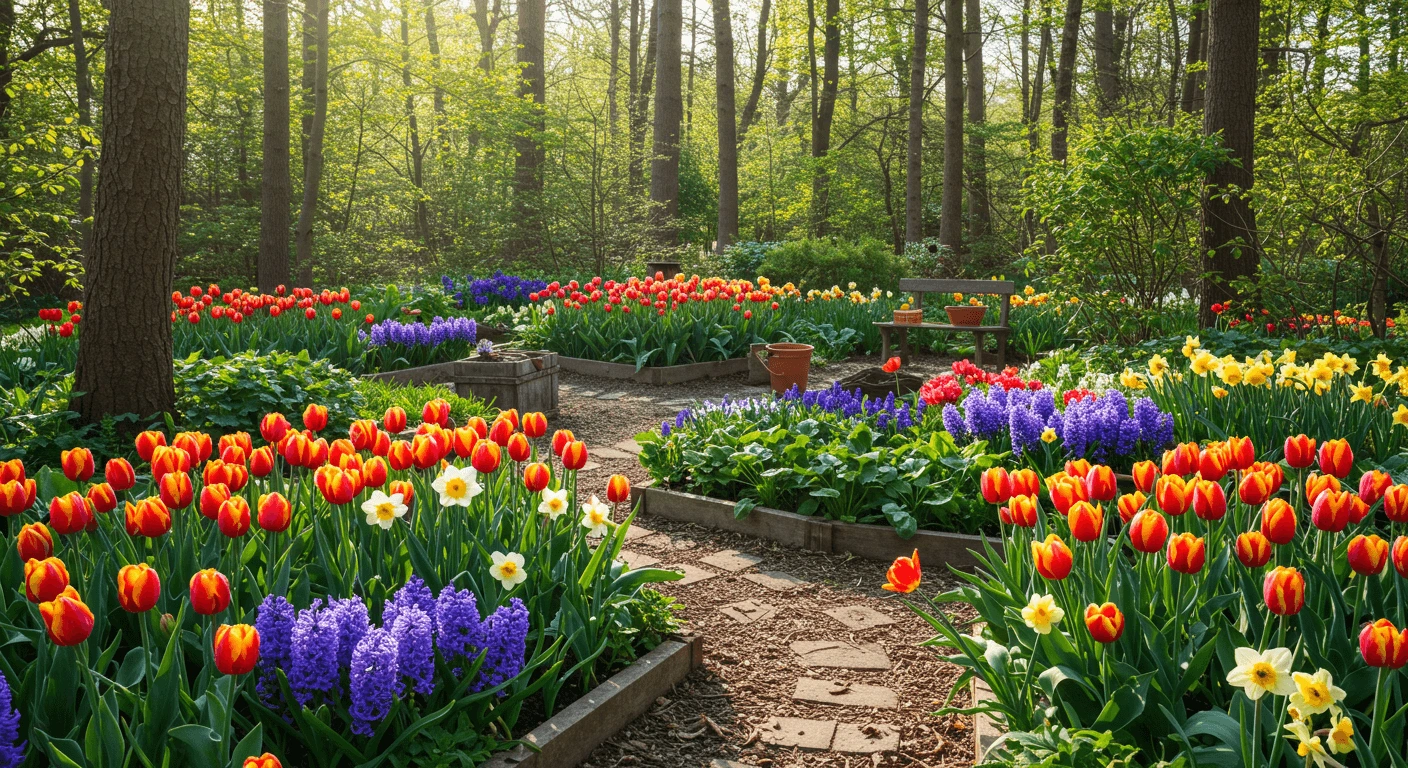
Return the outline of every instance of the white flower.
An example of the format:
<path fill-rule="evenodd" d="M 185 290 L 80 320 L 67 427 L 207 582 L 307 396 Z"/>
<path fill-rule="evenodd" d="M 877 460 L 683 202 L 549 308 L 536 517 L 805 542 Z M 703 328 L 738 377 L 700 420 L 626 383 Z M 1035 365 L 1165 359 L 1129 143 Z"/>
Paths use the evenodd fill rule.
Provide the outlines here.
<path fill-rule="evenodd" d="M 1246 697 L 1254 701 L 1267 692 L 1283 696 L 1296 692 L 1297 687 L 1291 675 L 1292 653 L 1286 648 L 1272 648 L 1261 654 L 1249 647 L 1236 648 L 1235 655 L 1236 667 L 1228 673 L 1227 680 L 1230 685 L 1243 687 Z"/>
<path fill-rule="evenodd" d="M 542 493 L 542 500 L 537 508 L 540 513 L 548 516 L 550 520 L 555 521 L 567 511 L 567 489 L 557 490 L 545 489 Z"/>
<path fill-rule="evenodd" d="M 611 510 L 609 506 L 600 502 L 594 494 L 588 503 L 582 506 L 583 513 L 582 526 L 589 529 L 588 534 L 594 536 L 605 536 L 611 523 L 610 518 Z"/>
<path fill-rule="evenodd" d="M 363 502 L 362 509 L 366 516 L 366 525 L 379 525 L 383 530 L 390 529 L 396 520 L 403 517 L 408 511 L 402 493 L 394 493 L 389 496 L 379 490 L 375 490 L 367 501 Z"/>
<path fill-rule="evenodd" d="M 1328 710 L 1334 705 L 1344 699 L 1346 694 L 1344 690 L 1334 685 L 1331 673 L 1325 669 L 1319 669 L 1313 676 L 1298 671 L 1291 676 L 1297 690 L 1290 696 L 1290 704 L 1306 715 L 1320 714 Z"/>
<path fill-rule="evenodd" d="M 1307 766 L 1312 759 L 1317 767 L 1327 766 L 1328 755 L 1320 738 L 1313 735 L 1309 727 L 1303 722 L 1293 722 L 1283 727 L 1292 735 L 1286 738 L 1294 737 L 1297 742 L 1296 749 L 1299 756 L 1307 759 Z"/>
<path fill-rule="evenodd" d="M 434 481 L 431 487 L 440 495 L 440 503 L 444 506 L 468 506 L 473 498 L 484 490 L 477 482 L 477 472 L 472 468 L 460 468 L 449 464 Z"/>
<path fill-rule="evenodd" d="M 1055 624 L 1060 622 L 1064 615 L 1063 609 L 1057 606 L 1052 595 L 1042 595 L 1034 594 L 1027 605 L 1021 610 L 1021 614 L 1027 626 L 1035 630 L 1040 634 L 1049 634 Z"/>
<path fill-rule="evenodd" d="M 523 555 L 512 551 L 506 555 L 498 551 L 491 553 L 492 565 L 490 571 L 492 576 L 500 582 L 504 589 L 509 590 L 526 580 L 527 576 L 523 566 L 525 561 Z"/>

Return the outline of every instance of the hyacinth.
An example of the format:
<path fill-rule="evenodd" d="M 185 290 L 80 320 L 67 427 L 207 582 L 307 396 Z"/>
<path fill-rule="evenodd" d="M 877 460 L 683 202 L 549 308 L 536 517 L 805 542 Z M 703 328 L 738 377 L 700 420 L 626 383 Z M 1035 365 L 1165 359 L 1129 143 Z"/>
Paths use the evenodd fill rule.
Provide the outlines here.
<path fill-rule="evenodd" d="M 483 633 L 485 649 L 485 659 L 474 688 L 478 690 L 496 686 L 516 676 L 523 668 L 529 622 L 528 611 L 518 598 L 512 598 L 508 605 L 500 607 L 483 622 Z"/>
<path fill-rule="evenodd" d="M 394 344 L 407 347 L 420 346 L 437 346 L 446 342 L 459 341 L 475 344 L 477 336 L 477 326 L 473 319 L 458 317 L 446 319 L 436 315 L 428 326 L 420 322 L 402 323 L 391 318 L 372 325 L 370 332 L 359 330 L 359 338 L 372 347 L 380 347 Z"/>
<path fill-rule="evenodd" d="M 1116 389 L 1101 394 L 1085 393 L 1078 397 L 1068 398 L 1064 412 L 1057 411 L 1054 393 L 1049 390 L 1004 389 L 994 386 L 985 393 L 975 389 L 966 396 L 959 406 L 945 405 L 943 415 L 944 426 L 957 440 L 1009 438 L 1015 456 L 1040 445 L 1042 432 L 1049 427 L 1061 441 L 1062 448 L 1071 456 L 1101 461 L 1132 455 L 1139 445 L 1162 446 L 1173 438 L 1173 419 L 1147 398 L 1140 398 L 1131 406 L 1124 394 Z"/>
<path fill-rule="evenodd" d="M 463 279 L 464 289 L 459 289 L 454 280 L 448 276 L 442 276 L 442 286 L 447 294 L 451 295 L 459 307 L 463 308 L 468 300 L 479 306 L 494 304 L 515 304 L 528 303 L 530 294 L 545 291 L 548 285 L 545 281 L 505 274 L 501 271 L 495 271 L 493 275 L 486 278 L 467 277 Z"/>
<path fill-rule="evenodd" d="M 386 622 L 383 626 L 390 626 L 398 647 L 398 667 L 401 679 L 396 686 L 398 694 L 403 692 L 407 680 L 415 692 L 425 696 L 432 694 L 435 688 L 434 677 L 435 667 L 433 625 L 431 617 L 417 605 L 408 605 L 398 611 L 393 621 Z"/>
<path fill-rule="evenodd" d="M 706 401 L 695 409 L 685 409 L 679 412 L 673 422 L 662 422 L 661 435 L 668 437 L 673 430 L 682 428 L 689 422 L 717 413 L 732 417 L 757 418 L 768 414 L 789 411 L 803 418 L 809 414 L 828 413 L 851 419 L 865 419 L 881 431 L 909 429 L 918 423 L 928 404 L 921 400 L 915 405 L 906 399 L 898 400 L 892 391 L 883 398 L 871 398 L 863 395 L 860 389 L 847 390 L 836 381 L 830 388 L 802 392 L 795 385 L 779 398 L 769 396 L 731 400 L 726 396 L 718 402 Z"/>
<path fill-rule="evenodd" d="M 445 585 L 436 601 L 437 647 L 443 657 L 448 661 L 466 658 L 473 660 L 484 646 L 484 629 L 474 594 L 468 590 L 456 590 L 453 585 Z M 455 675 L 461 674 L 462 668 L 455 667 Z"/>
<path fill-rule="evenodd" d="M 342 600 L 330 599 L 328 611 L 334 615 L 338 630 L 338 667 L 345 670 L 350 665 L 353 651 L 361 640 L 371 628 L 366 604 L 358 596 Z"/>
<path fill-rule="evenodd" d="M 430 589 L 419 576 L 412 575 L 402 587 L 396 591 L 391 600 L 387 601 L 383 608 L 382 622 L 384 626 L 392 626 L 400 612 L 410 607 L 417 607 L 432 619 L 432 627 L 436 611 L 436 600 Z"/>
<path fill-rule="evenodd" d="M 351 655 L 351 667 L 349 675 L 351 705 L 348 711 L 352 717 L 352 732 L 363 736 L 373 736 L 375 725 L 388 716 L 399 686 L 398 655 L 397 641 L 392 632 L 379 628 L 368 630 L 358 643 Z"/>
<path fill-rule="evenodd" d="M 307 706 L 319 692 L 335 699 L 339 686 L 338 644 L 340 633 L 337 611 L 322 605 L 323 600 L 316 600 L 310 608 L 299 612 L 292 635 L 292 656 L 287 676 L 295 697 L 300 705 Z"/>
<path fill-rule="evenodd" d="M 20 713 L 13 707 L 13 693 L 9 682 L 4 674 L 0 672 L 0 768 L 16 768 L 24 762 L 26 742 L 20 740 Z"/>
<path fill-rule="evenodd" d="M 258 608 L 255 625 L 260 637 L 260 656 L 258 665 L 259 675 L 256 688 L 262 700 L 269 704 L 279 700 L 276 669 L 288 670 L 292 659 L 293 635 L 297 617 L 295 608 L 282 596 L 268 595 Z"/>

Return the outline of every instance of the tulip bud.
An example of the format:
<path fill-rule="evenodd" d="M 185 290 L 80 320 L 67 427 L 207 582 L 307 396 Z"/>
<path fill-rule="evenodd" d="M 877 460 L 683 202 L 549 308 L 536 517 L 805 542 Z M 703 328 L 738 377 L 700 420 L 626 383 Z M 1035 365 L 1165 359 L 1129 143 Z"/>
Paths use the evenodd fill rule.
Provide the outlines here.
<path fill-rule="evenodd" d="M 192 503 L 194 496 L 194 490 L 189 476 L 180 472 L 175 472 L 164 475 L 158 485 L 161 499 L 170 509 L 183 509 Z"/>
<path fill-rule="evenodd" d="M 326 407 L 315 403 L 310 403 L 305 408 L 302 414 L 302 420 L 306 429 L 316 433 L 326 428 L 328 420 L 328 412 Z"/>
<path fill-rule="evenodd" d="M 609 501 L 614 504 L 624 503 L 630 499 L 631 491 L 630 481 L 623 475 L 616 474 L 609 478 L 606 490 L 606 494 Z"/>
<path fill-rule="evenodd" d="M 1180 573 L 1191 574 L 1197 573 L 1202 569 L 1206 557 L 1204 540 L 1186 532 L 1174 535 L 1170 538 L 1167 549 L 1167 561 L 1170 568 Z"/>
<path fill-rule="evenodd" d="M 77 447 L 61 452 L 61 464 L 64 475 L 70 480 L 76 482 L 87 481 L 95 472 L 93 455 L 87 448 Z"/>
<path fill-rule="evenodd" d="M 1199 479 L 1194 481 L 1192 485 L 1192 506 L 1195 513 L 1200 519 L 1211 521 L 1221 520 L 1225 515 L 1227 510 L 1227 502 L 1222 486 L 1219 482 Z"/>
<path fill-rule="evenodd" d="M 1110 501 L 1115 499 L 1117 492 L 1117 485 L 1115 475 L 1112 469 L 1105 465 L 1094 465 L 1089 469 L 1084 477 L 1088 498 L 1095 501 Z"/>
<path fill-rule="evenodd" d="M 1009 473 L 1012 496 L 1025 496 L 1034 497 L 1040 492 L 1040 478 L 1032 468 L 1023 468 Z"/>
<path fill-rule="evenodd" d="M 536 439 L 545 435 L 548 424 L 545 415 L 540 412 L 532 412 L 523 414 L 522 423 L 522 428 L 525 436 L 532 439 Z"/>
<path fill-rule="evenodd" d="M 1320 493 L 1312 506 L 1311 519 L 1312 524 L 1317 528 L 1324 531 L 1336 533 L 1343 531 L 1349 523 L 1353 501 L 1353 497 L 1349 492 L 1326 490 Z"/>
<path fill-rule="evenodd" d="M 251 515 L 247 501 L 241 496 L 234 496 L 222 503 L 218 509 L 217 525 L 222 534 L 230 538 L 238 538 L 248 532 L 251 524 Z"/>
<path fill-rule="evenodd" d="M 521 433 L 515 433 L 510 436 L 506 449 L 511 460 L 516 463 L 521 463 L 529 459 L 532 454 L 532 448 L 526 436 Z"/>
<path fill-rule="evenodd" d="M 194 610 L 201 615 L 212 615 L 224 611 L 231 603 L 231 593 L 227 578 L 212 567 L 196 572 L 190 581 L 189 596 Z"/>
<path fill-rule="evenodd" d="M 261 495 L 257 502 L 257 520 L 261 529 L 275 533 L 281 533 L 287 530 L 291 522 L 291 506 L 289 502 L 282 494 L 275 492 Z"/>
<path fill-rule="evenodd" d="M 1303 434 L 1287 437 L 1284 446 L 1284 454 L 1288 465 L 1296 469 L 1302 469 L 1310 466 L 1315 461 L 1316 445 L 1316 440 Z"/>
<path fill-rule="evenodd" d="M 1268 609 L 1274 614 L 1282 616 L 1296 615 L 1302 608 L 1305 600 L 1305 578 L 1294 568 L 1283 566 L 1277 566 L 1267 573 L 1263 582 L 1263 596 Z"/>
<path fill-rule="evenodd" d="M 575 441 L 575 437 L 570 430 L 560 429 L 555 432 L 552 438 L 552 447 L 554 454 L 560 458 L 568 445 Z"/>
<path fill-rule="evenodd" d="M 1085 612 L 1085 625 L 1092 636 L 1097 642 L 1108 644 L 1116 642 L 1122 634 L 1126 622 L 1122 613 L 1113 603 L 1107 602 L 1101 605 L 1090 603 Z"/>
<path fill-rule="evenodd" d="M 1238 496 L 1243 503 L 1254 506 L 1265 503 L 1272 493 L 1271 478 L 1263 473 L 1254 471 L 1244 473 L 1238 486 Z"/>
<path fill-rule="evenodd" d="M 1067 460 L 1064 465 L 1063 471 L 1069 476 L 1082 479 L 1087 475 L 1092 465 L 1084 457 L 1072 460 Z"/>
<path fill-rule="evenodd" d="M 1159 473 L 1153 461 L 1141 461 L 1134 464 L 1131 471 L 1131 475 L 1137 490 L 1146 494 L 1152 493 Z"/>
<path fill-rule="evenodd" d="M 1393 485 L 1393 481 L 1390 475 L 1376 469 L 1364 473 L 1361 477 L 1359 484 L 1359 497 L 1363 499 L 1366 504 L 1372 505 L 1378 502 Z"/>
<path fill-rule="evenodd" d="M 50 641 L 56 645 L 65 647 L 78 645 L 85 641 L 93 631 L 94 615 L 87 605 L 83 603 L 75 589 L 70 586 L 52 600 L 38 605 Z"/>
<path fill-rule="evenodd" d="M 151 462 L 157 447 L 165 447 L 167 443 L 165 435 L 157 431 L 145 431 L 138 434 L 134 441 L 139 458 L 145 462 Z"/>
<path fill-rule="evenodd" d="M 1134 515 L 1128 525 L 1128 532 L 1131 544 L 1137 551 L 1148 554 L 1161 551 L 1164 547 L 1169 534 L 1169 528 L 1164 516 L 1154 509 L 1145 509 Z"/>
<path fill-rule="evenodd" d="M 378 456 L 374 456 L 367 460 L 361 472 L 363 488 L 381 488 L 388 480 L 389 470 L 386 460 Z"/>
<path fill-rule="evenodd" d="M 989 468 L 983 471 L 980 476 L 980 490 L 985 500 L 990 504 L 1003 504 L 1008 501 L 1012 493 L 1010 476 L 1005 468 L 999 466 Z"/>
<path fill-rule="evenodd" d="M 1376 668 L 1399 669 L 1408 663 L 1408 628 L 1400 632 L 1391 621 L 1385 618 L 1380 618 L 1374 622 L 1366 624 L 1361 631 L 1359 639 L 1361 654 L 1366 664 Z"/>
<path fill-rule="evenodd" d="M 70 577 L 65 565 L 61 559 L 52 556 L 42 560 L 36 559 L 27 560 L 24 564 L 24 588 L 26 597 L 30 602 L 38 604 L 51 601 L 69 587 Z"/>
<path fill-rule="evenodd" d="M 507 419 L 500 418 L 495 420 L 489 431 L 489 439 L 501 447 L 506 447 L 512 434 L 514 433 L 511 423 Z"/>
<path fill-rule="evenodd" d="M 562 453 L 561 459 L 565 469 L 573 471 L 579 471 L 584 467 L 588 460 L 588 453 L 584 442 L 574 440 L 565 446 Z"/>
<path fill-rule="evenodd" d="M 1049 580 L 1064 580 L 1069 574 L 1073 564 L 1072 552 L 1056 534 L 1049 534 L 1044 541 L 1038 542 L 1034 541 L 1031 545 L 1032 555 L 1035 568 L 1042 577 Z"/>
<path fill-rule="evenodd" d="M 260 424 L 260 434 L 268 444 L 275 444 L 280 442 L 288 432 L 291 426 L 287 419 L 280 413 L 275 412 L 264 415 Z"/>
<path fill-rule="evenodd" d="M 448 402 L 442 398 L 435 398 L 425 403 L 422 412 L 422 420 L 427 423 L 432 423 L 442 427 L 447 426 L 450 420 L 451 408 Z"/>
<path fill-rule="evenodd" d="M 253 671 L 259 658 L 260 638 L 257 628 L 247 624 L 221 625 L 216 631 L 213 643 L 213 656 L 218 672 L 227 675 L 242 675 Z"/>
<path fill-rule="evenodd" d="M 480 438 L 474 429 L 467 427 L 460 427 L 453 430 L 452 435 L 452 444 L 455 454 L 460 458 L 466 458 L 471 455 L 476 444 Z"/>
<path fill-rule="evenodd" d="M 18 482 L 22 484 L 26 479 L 25 468 L 22 460 L 17 458 L 5 461 L 0 461 L 0 483 Z"/>
<path fill-rule="evenodd" d="M 1226 440 L 1228 464 L 1229 468 L 1240 471 L 1244 471 L 1251 467 L 1256 460 L 1256 452 L 1251 438 L 1232 436 Z"/>
<path fill-rule="evenodd" d="M 142 536 L 154 538 L 164 535 L 171 530 L 171 514 L 165 503 L 160 498 L 146 498 L 135 502 L 127 502 L 125 509 L 125 527 L 130 536 Z"/>
<path fill-rule="evenodd" d="M 1389 555 L 1389 543 L 1374 533 L 1367 536 L 1360 534 L 1351 539 L 1348 545 L 1346 554 L 1348 563 L 1354 572 L 1363 575 L 1375 575 L 1381 572 L 1387 563 Z"/>
<path fill-rule="evenodd" d="M 1067 514 L 1067 521 L 1072 535 L 1075 540 L 1083 542 L 1091 542 L 1097 540 L 1103 532 L 1103 509 L 1083 500 L 1074 503 L 1070 508 Z"/>
<path fill-rule="evenodd" d="M 1228 468 L 1228 460 L 1221 445 L 1217 444 L 1210 444 L 1200 452 L 1197 471 L 1204 480 L 1218 482 L 1226 475 Z"/>
<path fill-rule="evenodd" d="M 1192 490 L 1189 483 L 1179 474 L 1170 474 L 1166 473 L 1159 477 L 1155 487 L 1155 499 L 1160 510 L 1168 515 L 1179 516 L 1187 512 L 1192 500 Z"/>
<path fill-rule="evenodd" d="M 1124 494 L 1119 497 L 1117 501 L 1117 507 L 1122 524 L 1128 524 L 1142 508 L 1148 498 L 1141 492 L 1137 491 L 1131 494 Z"/>
<path fill-rule="evenodd" d="M 1248 568 L 1258 568 L 1264 566 L 1270 559 L 1272 554 L 1271 543 L 1261 532 L 1252 531 L 1239 534 L 1236 541 L 1236 554 L 1240 562 Z"/>
<path fill-rule="evenodd" d="M 1321 445 L 1318 453 L 1319 465 L 1322 472 L 1340 479 L 1347 477 L 1352 469 L 1354 459 L 1352 450 L 1347 441 L 1343 439 L 1331 439 Z"/>
<path fill-rule="evenodd" d="M 122 566 L 117 575 L 117 586 L 118 602 L 123 609 L 132 613 L 142 613 L 152 609 L 157 603 L 160 596 L 160 580 L 156 571 L 144 562 L 138 564 Z"/>
<path fill-rule="evenodd" d="M 48 528 L 42 523 L 37 522 L 23 525 L 16 537 L 16 545 L 19 557 L 22 562 L 34 559 L 41 560 L 48 558 L 53 554 L 53 540 Z"/>
<path fill-rule="evenodd" d="M 524 485 L 530 492 L 537 493 L 545 489 L 551 481 L 550 470 L 547 465 L 539 462 L 527 465 L 524 470 Z"/>
<path fill-rule="evenodd" d="M 1036 495 L 1014 495 L 1009 499 L 1008 514 L 1008 522 L 1019 527 L 1030 528 L 1035 526 L 1039 512 Z"/>
<path fill-rule="evenodd" d="M 1391 552 L 1391 558 L 1395 568 L 1399 575 L 1408 579 L 1408 536 L 1400 536 L 1394 541 Z"/>
<path fill-rule="evenodd" d="M 71 492 L 63 496 L 55 496 L 50 503 L 50 524 L 54 531 L 62 535 L 75 534 L 84 530 L 93 519 L 93 514 L 85 497 L 75 492 Z"/>
<path fill-rule="evenodd" d="M 392 470 L 402 471 L 411 467 L 414 461 L 410 443 L 403 440 L 397 440 L 392 442 L 388 450 L 387 459 Z"/>
<path fill-rule="evenodd" d="M 1283 545 L 1290 543 L 1294 537 L 1297 523 L 1295 509 L 1283 499 L 1273 498 L 1262 507 L 1261 524 L 1260 531 L 1272 544 Z"/>

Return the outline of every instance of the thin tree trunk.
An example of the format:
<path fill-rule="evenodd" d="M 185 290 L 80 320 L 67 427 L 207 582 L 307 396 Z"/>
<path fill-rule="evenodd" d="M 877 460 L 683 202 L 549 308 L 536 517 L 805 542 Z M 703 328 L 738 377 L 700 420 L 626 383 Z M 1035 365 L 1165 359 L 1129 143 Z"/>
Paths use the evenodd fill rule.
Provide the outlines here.
<path fill-rule="evenodd" d="M 717 253 L 722 254 L 727 247 L 737 240 L 739 224 L 738 205 L 738 150 L 735 115 L 734 52 L 730 6 L 728 0 L 713 0 L 713 17 L 716 54 L 716 99 L 718 147 Z"/>
<path fill-rule="evenodd" d="M 441 69 L 441 52 L 438 33 L 438 28 L 434 12 L 434 7 L 437 0 L 425 0 L 425 9 L 424 20 L 427 38 L 428 51 L 431 57 L 431 66 L 435 79 L 432 105 L 435 116 L 435 138 L 438 139 L 445 120 L 445 93 L 440 81 Z M 324 6 L 332 0 L 323 0 Z"/>
<path fill-rule="evenodd" d="M 690 21 L 691 43 L 688 58 L 688 75 L 685 90 L 685 98 L 684 137 L 687 144 L 692 131 L 692 124 L 694 93 L 694 86 L 696 58 L 697 22 L 697 0 L 691 0 L 691 14 Z"/>
<path fill-rule="evenodd" d="M 1093 13 L 1094 30 L 1093 43 L 1095 66 L 1095 78 L 1097 87 L 1096 112 L 1099 117 L 1109 117 L 1114 111 L 1117 101 L 1117 79 L 1115 45 L 1114 15 L 1110 0 L 1098 0 Z"/>
<path fill-rule="evenodd" d="M 257 268 L 257 285 L 262 293 L 273 293 L 277 286 L 288 283 L 290 278 L 289 244 L 290 208 L 292 194 L 290 164 L 290 88 L 288 66 L 288 0 L 263 0 L 263 81 L 264 101 L 262 153 L 260 253 Z"/>
<path fill-rule="evenodd" d="M 1172 126 L 1179 108 L 1179 85 L 1181 78 L 1180 65 L 1182 60 L 1181 37 L 1178 26 L 1177 4 L 1175 0 L 1168 0 L 1168 6 L 1171 20 L 1172 52 L 1170 63 L 1171 74 L 1170 74 L 1166 99 L 1168 110 L 1167 124 Z"/>
<path fill-rule="evenodd" d="M 302 67 L 300 81 L 301 106 L 300 111 L 300 157 L 306 165 L 308 152 L 308 141 L 311 134 L 315 99 L 317 64 L 317 20 L 319 16 L 319 6 L 328 0 L 303 0 L 303 5 L 300 15 L 300 27 L 301 43 L 300 50 Z"/>
<path fill-rule="evenodd" d="M 907 142 L 906 147 L 905 221 L 904 242 L 921 242 L 923 238 L 923 210 L 922 187 L 923 155 L 923 110 L 926 85 L 929 9 L 927 0 L 915 0 L 915 11 L 913 29 L 913 44 L 910 62 Z"/>
<path fill-rule="evenodd" d="M 610 41 L 609 62 L 610 67 L 607 91 L 609 116 L 608 121 L 610 136 L 614 139 L 618 133 L 619 112 L 618 101 L 620 74 L 621 31 L 620 0 L 611 0 L 609 8 Z"/>
<path fill-rule="evenodd" d="M 1253 172 L 1260 5 L 1258 0 L 1216 0 L 1209 11 L 1208 75 L 1203 129 L 1207 135 L 1220 134 L 1233 162 L 1220 163 L 1209 175 L 1202 203 L 1203 250 L 1206 254 L 1199 319 L 1207 326 L 1215 321 L 1211 306 L 1240 296 L 1234 281 L 1255 275 L 1258 262 L 1255 213 L 1248 198 L 1254 181 Z"/>
<path fill-rule="evenodd" d="M 752 85 L 739 126 L 737 140 L 739 146 L 743 143 L 746 133 L 757 118 L 759 102 L 763 88 L 767 70 L 768 52 L 768 42 L 767 27 L 771 6 L 771 0 L 762 0 L 759 16 L 759 25 L 757 54 Z"/>
<path fill-rule="evenodd" d="M 188 51 L 189 5 L 185 0 L 126 0 L 112 5 L 107 27 L 102 146 L 91 251 L 86 270 L 84 330 L 80 337 L 75 376 L 73 408 L 86 423 L 97 423 L 105 416 L 133 412 L 145 417 L 174 412 L 173 349 L 169 297 L 178 253 Z"/>
<path fill-rule="evenodd" d="M 986 168 L 986 145 L 983 133 L 985 122 L 985 89 L 981 0 L 966 0 L 967 11 L 966 55 L 968 110 L 967 119 L 971 129 L 968 136 L 969 155 L 967 159 L 970 239 L 975 240 L 984 236 L 989 230 L 991 217 Z"/>
<path fill-rule="evenodd" d="M 823 81 L 819 97 L 816 115 L 812 128 L 812 156 L 815 167 L 812 189 L 812 207 L 813 229 L 818 236 L 825 236 L 829 230 L 829 171 L 827 164 L 836 99 L 838 90 L 840 42 L 840 0 L 826 0 L 826 16 L 823 29 Z"/>
<path fill-rule="evenodd" d="M 417 192 L 415 207 L 415 219 L 417 232 L 428 254 L 433 257 L 433 246 L 431 238 L 428 205 L 424 188 L 424 146 L 421 141 L 415 105 L 415 98 L 411 90 L 412 84 L 410 45 L 410 21 L 409 0 L 401 0 L 401 72 L 402 86 L 406 91 L 404 110 L 407 120 L 409 157 L 411 165 L 411 181 Z"/>
<path fill-rule="evenodd" d="M 650 187 L 650 197 L 657 238 L 662 245 L 673 246 L 678 240 L 677 221 L 679 198 L 680 134 L 683 117 L 682 81 L 682 32 L 683 24 L 681 0 L 659 0 L 657 43 L 655 67 L 658 80 L 655 97 Z"/>
<path fill-rule="evenodd" d="M 78 112 L 77 121 L 82 132 L 90 131 L 92 126 L 91 105 L 91 81 L 89 76 L 83 24 L 79 0 L 69 0 L 70 34 L 73 40 L 73 51 L 75 62 L 76 97 Z M 93 166 L 96 158 L 85 157 L 79 175 L 79 209 L 81 252 L 85 261 L 91 249 L 91 218 L 93 214 Z M 91 152 L 91 144 L 84 138 L 83 149 Z"/>
<path fill-rule="evenodd" d="M 1051 26 L 1043 20 L 1040 30 L 1040 38 L 1031 101 L 1026 119 L 1029 153 L 1034 155 L 1040 150 L 1040 124 L 1043 105 L 1047 68 L 1052 45 Z"/>
<path fill-rule="evenodd" d="M 314 29 L 316 51 L 314 81 L 314 108 L 305 150 L 303 190 L 300 212 L 295 231 L 296 262 L 299 268 L 301 282 L 306 286 L 312 286 L 313 248 L 313 227 L 324 163 L 323 148 L 327 112 L 328 46 L 329 36 L 328 25 L 330 0 L 317 0 L 317 17 Z"/>
<path fill-rule="evenodd" d="M 963 242 L 962 228 L 964 137 L 963 41 L 963 20 L 964 0 L 945 0 L 945 84 L 944 163 L 941 192 L 940 241 L 955 254 L 961 253 Z"/>
<path fill-rule="evenodd" d="M 1329 61 L 1327 45 L 1330 17 L 1332 7 L 1329 0 L 1325 0 L 1317 10 L 1314 46 L 1312 50 L 1313 64 L 1313 74 L 1312 78 L 1317 93 L 1323 92 L 1325 84 L 1325 74 Z"/>
<path fill-rule="evenodd" d="M 545 158 L 540 137 L 544 129 L 546 0 L 518 0 L 518 44 L 517 61 L 521 69 L 518 92 L 521 100 L 530 102 L 526 133 L 515 137 L 516 158 L 515 163 L 514 202 L 515 223 L 518 232 L 511 256 L 514 260 L 541 252 L 544 223 L 541 218 L 541 197 L 544 186 L 542 167 Z"/>
<path fill-rule="evenodd" d="M 493 71 L 493 53 L 494 33 L 499 13 L 499 6 L 496 1 L 493 11 L 493 19 L 491 19 L 489 0 L 474 0 L 474 18 L 480 41 L 480 58 L 478 64 L 479 68 L 487 75 Z"/>
<path fill-rule="evenodd" d="M 1060 51 L 1057 67 L 1052 118 L 1052 159 L 1063 164 L 1067 158 L 1067 131 L 1072 105 L 1074 72 L 1082 11 L 1082 0 L 1068 0 L 1063 25 Z"/>
<path fill-rule="evenodd" d="M 658 2 L 652 2 L 648 19 L 647 43 L 639 69 L 640 77 L 636 87 L 636 95 L 631 120 L 632 124 L 629 149 L 630 159 L 629 179 L 631 189 L 638 193 L 644 188 L 645 138 L 656 63 L 658 40 L 658 21 L 659 7 Z"/>

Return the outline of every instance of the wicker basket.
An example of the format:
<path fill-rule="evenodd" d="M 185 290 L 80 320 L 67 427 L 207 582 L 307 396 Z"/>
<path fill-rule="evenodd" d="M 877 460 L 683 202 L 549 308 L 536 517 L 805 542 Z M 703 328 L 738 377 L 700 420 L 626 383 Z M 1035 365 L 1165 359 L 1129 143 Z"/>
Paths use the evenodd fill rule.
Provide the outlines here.
<path fill-rule="evenodd" d="M 923 323 L 923 310 L 919 309 L 896 309 L 893 313 L 893 321 L 895 324 L 916 325 Z"/>
<path fill-rule="evenodd" d="M 959 326 L 981 326 L 987 310 L 987 306 L 959 305 L 946 306 L 945 309 L 951 324 Z"/>

